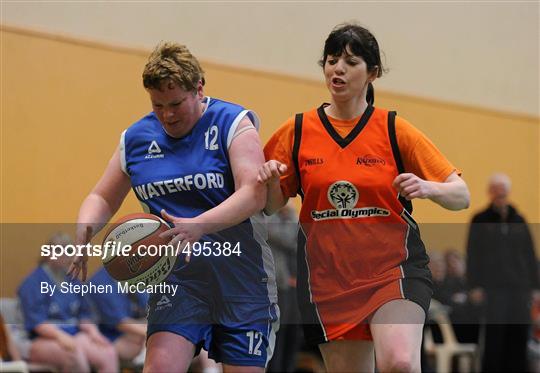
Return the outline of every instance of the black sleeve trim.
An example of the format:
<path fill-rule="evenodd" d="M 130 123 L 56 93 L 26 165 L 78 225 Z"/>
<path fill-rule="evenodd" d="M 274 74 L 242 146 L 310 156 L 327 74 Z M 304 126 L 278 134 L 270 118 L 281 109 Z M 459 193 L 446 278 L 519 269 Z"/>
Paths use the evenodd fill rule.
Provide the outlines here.
<path fill-rule="evenodd" d="M 388 129 L 389 139 L 391 144 L 393 156 L 398 169 L 398 174 L 404 173 L 405 171 L 397 140 L 395 125 L 395 120 L 397 113 L 394 111 L 390 111 L 388 114 Z M 401 196 L 399 196 L 399 200 L 405 209 L 411 215 L 413 210 L 412 202 L 408 200 Z"/>
<path fill-rule="evenodd" d="M 303 115 L 304 114 L 300 113 L 295 115 L 295 123 L 294 138 L 292 156 L 296 174 L 298 182 L 298 189 L 297 193 L 303 198 L 303 194 L 301 186 L 300 170 L 298 161 L 300 144 L 301 140 L 302 130 Z"/>

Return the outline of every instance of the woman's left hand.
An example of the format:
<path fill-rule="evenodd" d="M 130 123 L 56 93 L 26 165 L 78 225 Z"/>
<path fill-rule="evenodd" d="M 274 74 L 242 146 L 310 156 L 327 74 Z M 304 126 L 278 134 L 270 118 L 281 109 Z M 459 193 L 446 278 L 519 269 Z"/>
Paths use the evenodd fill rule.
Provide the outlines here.
<path fill-rule="evenodd" d="M 411 200 L 415 198 L 421 198 L 423 199 L 432 197 L 432 187 L 431 183 L 411 173 L 402 173 L 395 178 L 392 185 L 399 193 L 403 197 L 408 200 Z"/>

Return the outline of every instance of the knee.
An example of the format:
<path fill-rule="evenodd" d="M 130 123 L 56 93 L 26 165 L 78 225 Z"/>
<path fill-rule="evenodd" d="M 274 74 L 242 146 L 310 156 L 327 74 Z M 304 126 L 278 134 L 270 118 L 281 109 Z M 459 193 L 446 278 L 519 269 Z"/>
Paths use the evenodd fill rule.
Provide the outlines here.
<path fill-rule="evenodd" d="M 143 372 L 147 373 L 156 372 L 167 372 L 172 370 L 173 369 L 170 365 L 165 362 L 148 359 L 146 359 L 144 363 L 144 365 Z"/>
<path fill-rule="evenodd" d="M 119 364 L 118 359 L 118 355 L 114 346 L 112 344 L 108 346 L 103 347 L 99 353 L 99 360 L 96 365 L 103 370 L 108 371 L 118 371 L 118 366 Z"/>
<path fill-rule="evenodd" d="M 83 350 L 79 347 L 76 347 L 73 351 L 65 353 L 62 357 L 63 364 L 62 362 L 63 371 L 70 372 L 90 372 L 90 366 L 89 362 L 86 357 Z"/>
<path fill-rule="evenodd" d="M 171 366 L 168 355 L 167 353 L 161 354 L 157 353 L 153 353 L 146 356 L 146 359 L 144 363 L 144 372 L 164 372 L 171 371 L 173 367 Z"/>
<path fill-rule="evenodd" d="M 397 372 L 401 373 L 418 372 L 420 371 L 420 366 L 410 354 L 404 353 L 398 351 L 394 351 L 386 355 L 385 359 L 382 359 L 382 361 L 377 361 L 378 370 L 382 372 Z"/>

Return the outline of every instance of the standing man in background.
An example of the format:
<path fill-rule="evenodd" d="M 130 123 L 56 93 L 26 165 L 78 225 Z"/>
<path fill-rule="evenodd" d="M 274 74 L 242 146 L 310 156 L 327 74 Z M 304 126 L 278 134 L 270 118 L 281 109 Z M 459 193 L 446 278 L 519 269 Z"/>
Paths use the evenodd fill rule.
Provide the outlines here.
<path fill-rule="evenodd" d="M 488 187 L 490 205 L 483 211 L 475 215 L 471 224 L 468 241 L 467 276 L 471 302 L 478 304 L 484 303 L 485 309 L 484 315 L 486 326 L 484 352 L 482 371 L 528 371 L 526 351 L 531 320 L 530 306 L 532 291 L 539 288 L 536 259 L 532 239 L 525 220 L 508 201 L 511 184 L 509 177 L 501 172 L 490 176 Z M 537 290 L 533 293 L 538 296 Z"/>

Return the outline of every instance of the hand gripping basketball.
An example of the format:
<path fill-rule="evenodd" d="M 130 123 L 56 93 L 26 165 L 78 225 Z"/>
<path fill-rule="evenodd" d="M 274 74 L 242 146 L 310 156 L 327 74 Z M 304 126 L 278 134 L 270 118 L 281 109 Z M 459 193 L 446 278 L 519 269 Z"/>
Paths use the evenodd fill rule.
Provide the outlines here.
<path fill-rule="evenodd" d="M 188 244 L 192 245 L 193 243 L 198 242 L 204 233 L 203 228 L 201 223 L 196 222 L 196 218 L 184 218 L 176 217 L 168 213 L 163 209 L 161 212 L 162 217 L 173 225 L 174 227 L 160 234 L 160 238 L 168 238 L 172 240 L 168 243 L 174 247 L 177 247 L 178 243 L 182 241 L 182 249 Z M 186 262 L 190 262 L 190 256 L 189 253 L 186 257 Z"/>

